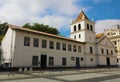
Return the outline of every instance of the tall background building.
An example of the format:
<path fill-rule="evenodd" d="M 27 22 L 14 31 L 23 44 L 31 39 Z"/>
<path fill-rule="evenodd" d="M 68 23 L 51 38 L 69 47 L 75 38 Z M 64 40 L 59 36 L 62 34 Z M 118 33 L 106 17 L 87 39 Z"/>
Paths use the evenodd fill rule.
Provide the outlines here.
<path fill-rule="evenodd" d="M 110 40 L 115 46 L 117 55 L 117 62 L 120 62 L 120 25 L 116 24 L 118 25 L 115 25 L 109 28 L 110 29 L 106 29 L 105 28 L 104 33 Z"/>

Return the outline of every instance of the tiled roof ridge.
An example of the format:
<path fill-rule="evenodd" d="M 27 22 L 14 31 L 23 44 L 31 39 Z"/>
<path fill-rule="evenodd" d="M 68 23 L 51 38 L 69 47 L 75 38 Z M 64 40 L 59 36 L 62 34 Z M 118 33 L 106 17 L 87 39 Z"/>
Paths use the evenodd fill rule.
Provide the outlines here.
<path fill-rule="evenodd" d="M 103 33 L 99 33 L 97 34 L 96 35 L 96 39 L 102 38 L 101 37 L 105 34 Z"/>
<path fill-rule="evenodd" d="M 77 42 L 81 43 L 85 43 L 83 42 L 82 42 L 75 40 L 71 38 L 61 36 L 48 33 L 40 31 L 33 30 L 25 28 L 22 28 L 22 27 L 10 24 L 8 24 L 9 27 L 13 29 L 26 31 L 30 32 L 35 33 L 41 34 L 54 37 L 68 40 Z"/>

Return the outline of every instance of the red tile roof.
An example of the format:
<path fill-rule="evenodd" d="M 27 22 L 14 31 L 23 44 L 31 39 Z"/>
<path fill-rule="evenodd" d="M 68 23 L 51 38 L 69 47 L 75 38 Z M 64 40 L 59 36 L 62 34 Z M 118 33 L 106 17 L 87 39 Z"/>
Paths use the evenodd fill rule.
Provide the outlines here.
<path fill-rule="evenodd" d="M 58 38 L 71 41 L 79 43 L 83 43 L 84 45 L 84 42 L 82 42 L 75 40 L 71 38 L 61 36 L 52 34 L 39 31 L 33 30 L 28 29 L 24 28 L 14 25 L 8 24 L 9 27 L 15 30 L 19 30 L 29 32 L 38 34 L 52 37 L 57 38 Z"/>
<path fill-rule="evenodd" d="M 96 39 L 102 38 L 101 37 L 105 34 L 103 33 L 98 33 L 100 34 L 96 34 Z"/>
<path fill-rule="evenodd" d="M 89 19 L 85 14 L 83 11 L 81 11 L 77 18 L 73 21 L 72 22 L 72 23 L 77 22 L 84 19 L 88 19 L 89 21 Z"/>

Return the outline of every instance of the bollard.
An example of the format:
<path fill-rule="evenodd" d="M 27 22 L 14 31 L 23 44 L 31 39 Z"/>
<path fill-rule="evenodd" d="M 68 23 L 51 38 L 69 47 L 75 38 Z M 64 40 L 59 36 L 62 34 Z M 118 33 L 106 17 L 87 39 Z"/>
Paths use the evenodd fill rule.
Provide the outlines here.
<path fill-rule="evenodd" d="M 18 72 L 22 72 L 22 68 L 19 68 Z"/>

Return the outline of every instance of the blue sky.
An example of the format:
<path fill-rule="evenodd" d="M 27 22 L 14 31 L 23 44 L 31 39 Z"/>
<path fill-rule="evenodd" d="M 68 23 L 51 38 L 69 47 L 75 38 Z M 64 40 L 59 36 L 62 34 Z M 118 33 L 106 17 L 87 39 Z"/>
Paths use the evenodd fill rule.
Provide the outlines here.
<path fill-rule="evenodd" d="M 56 28 L 60 31 L 61 35 L 68 36 L 70 35 L 70 21 L 75 19 L 79 14 L 81 10 L 82 9 L 90 19 L 95 21 L 96 33 L 103 32 L 104 28 L 108 28 L 116 24 L 120 24 L 120 0 L 58 0 L 60 1 L 56 0 L 0 0 L 0 11 L 1 9 L 0 16 L 0 21 L 4 22 L 8 22 L 8 23 L 20 26 L 24 25 L 26 23 L 32 23 L 36 22 L 46 24 Z"/>

